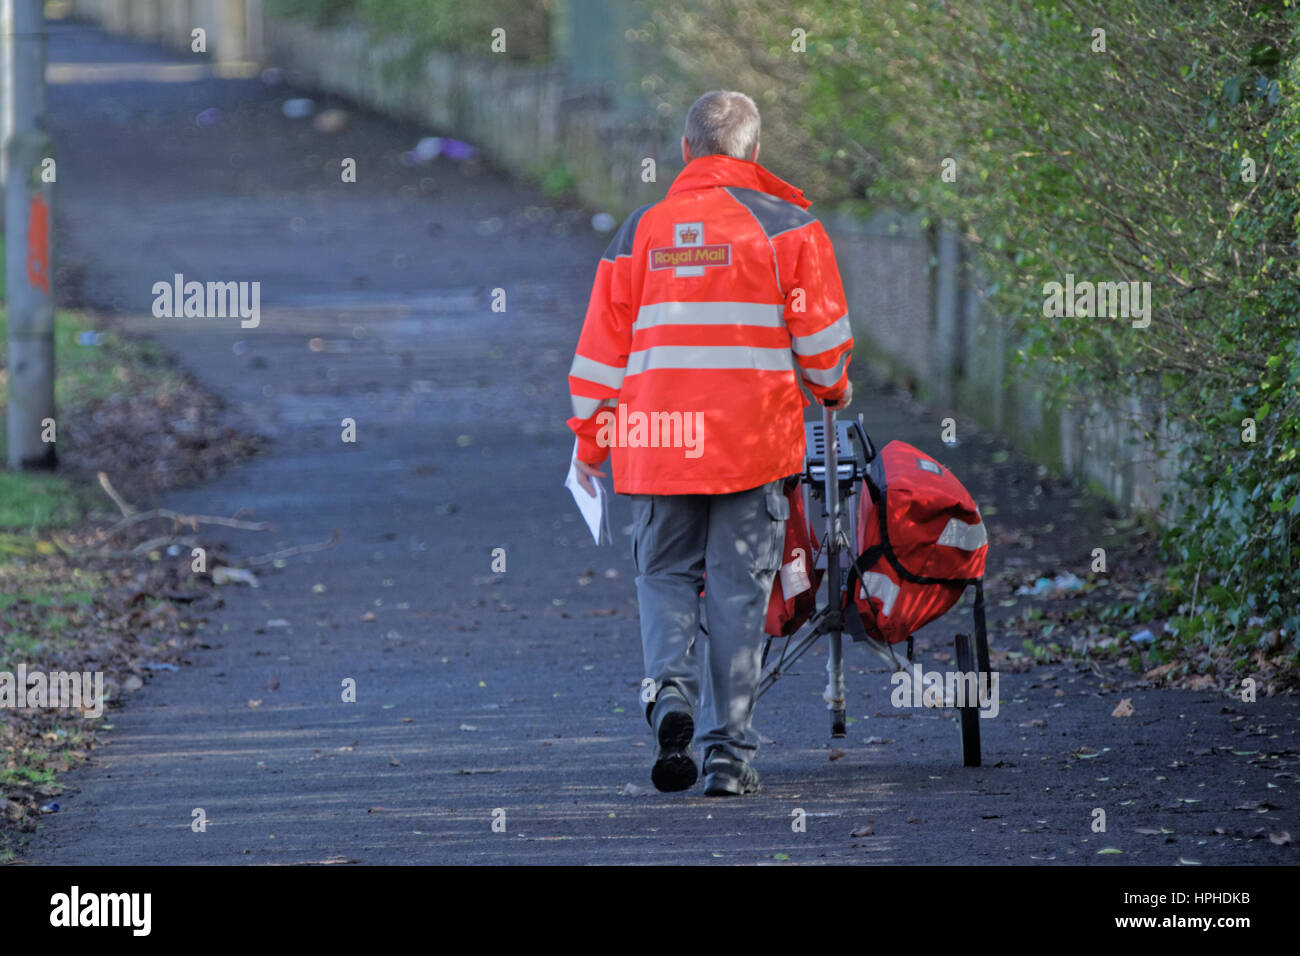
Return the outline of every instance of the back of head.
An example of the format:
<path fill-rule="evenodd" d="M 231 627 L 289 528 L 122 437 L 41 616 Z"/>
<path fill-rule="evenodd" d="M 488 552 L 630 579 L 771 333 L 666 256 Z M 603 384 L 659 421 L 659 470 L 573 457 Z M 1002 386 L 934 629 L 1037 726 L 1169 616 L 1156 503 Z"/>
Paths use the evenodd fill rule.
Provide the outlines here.
<path fill-rule="evenodd" d="M 705 94 L 695 101 L 686 115 L 685 138 L 693 157 L 718 154 L 749 161 L 759 140 L 761 123 L 758 109 L 750 97 L 740 92 L 715 90 Z"/>

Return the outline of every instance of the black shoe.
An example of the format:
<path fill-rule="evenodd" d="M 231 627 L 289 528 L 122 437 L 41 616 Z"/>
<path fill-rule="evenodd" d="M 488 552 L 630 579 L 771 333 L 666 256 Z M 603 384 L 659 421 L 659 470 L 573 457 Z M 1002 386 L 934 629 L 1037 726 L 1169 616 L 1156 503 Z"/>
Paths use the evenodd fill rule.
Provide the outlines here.
<path fill-rule="evenodd" d="M 658 745 L 656 760 L 651 773 L 652 783 L 660 792 L 674 792 L 687 789 L 696 783 L 698 770 L 691 752 L 691 745 L 694 734 L 694 725 L 691 710 L 682 696 L 674 691 L 660 693 L 651 710 L 652 724 Z"/>
<path fill-rule="evenodd" d="M 720 748 L 711 748 L 705 758 L 705 792 L 707 796 L 733 796 L 757 792 L 760 788 L 758 773 L 749 763 L 734 757 Z"/>

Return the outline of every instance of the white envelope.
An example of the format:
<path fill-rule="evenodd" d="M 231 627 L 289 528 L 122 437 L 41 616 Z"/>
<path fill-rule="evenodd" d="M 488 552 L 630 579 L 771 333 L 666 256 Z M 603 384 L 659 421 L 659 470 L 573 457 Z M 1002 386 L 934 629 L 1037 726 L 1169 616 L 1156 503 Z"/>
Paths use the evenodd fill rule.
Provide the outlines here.
<path fill-rule="evenodd" d="M 564 484 L 570 491 L 592 534 L 597 545 L 613 542 L 609 530 L 609 503 L 608 496 L 601 481 L 594 477 L 590 479 L 597 491 L 596 497 L 591 497 L 583 488 L 579 482 L 580 475 L 574 463 L 578 448 L 576 439 L 570 461 L 570 467 Z"/>

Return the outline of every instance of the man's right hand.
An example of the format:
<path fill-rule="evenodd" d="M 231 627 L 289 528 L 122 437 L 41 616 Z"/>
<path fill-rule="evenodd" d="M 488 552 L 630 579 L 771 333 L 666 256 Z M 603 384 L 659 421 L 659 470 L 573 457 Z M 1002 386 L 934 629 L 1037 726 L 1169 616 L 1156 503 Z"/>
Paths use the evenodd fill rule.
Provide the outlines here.
<path fill-rule="evenodd" d="M 853 394 L 853 390 L 851 381 L 846 383 L 846 387 L 839 400 L 825 402 L 825 407 L 837 410 L 842 410 L 848 407 L 852 400 Z"/>
<path fill-rule="evenodd" d="M 573 463 L 578 473 L 577 480 L 587 494 L 593 498 L 597 496 L 597 491 L 592 479 L 606 476 L 603 472 L 599 470 L 599 466 L 588 465 L 575 457 Z"/>

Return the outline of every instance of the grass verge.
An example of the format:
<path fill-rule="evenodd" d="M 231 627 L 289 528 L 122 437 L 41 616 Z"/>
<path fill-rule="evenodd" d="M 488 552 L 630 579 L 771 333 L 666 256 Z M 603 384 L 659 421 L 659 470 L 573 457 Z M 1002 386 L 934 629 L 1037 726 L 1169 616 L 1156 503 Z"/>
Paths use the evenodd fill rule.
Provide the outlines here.
<path fill-rule="evenodd" d="M 88 316 L 60 310 L 55 316 L 58 473 L 25 473 L 0 467 L 0 674 L 66 672 L 102 674 L 103 697 L 110 707 L 99 716 L 74 708 L 0 706 L 0 863 L 20 862 L 25 844 L 43 816 L 60 811 L 61 774 L 87 760 L 123 696 L 137 689 L 157 670 L 177 670 L 195 639 L 211 582 L 191 573 L 187 552 L 150 542 L 147 523 L 111 526 L 120 516 L 95 481 L 100 472 L 137 499 L 202 478 L 255 450 L 252 440 L 218 423 L 220 403 L 183 374 L 153 344 L 95 328 Z M 0 462 L 5 456 L 4 414 L 8 403 L 6 316 L 0 310 Z"/>

